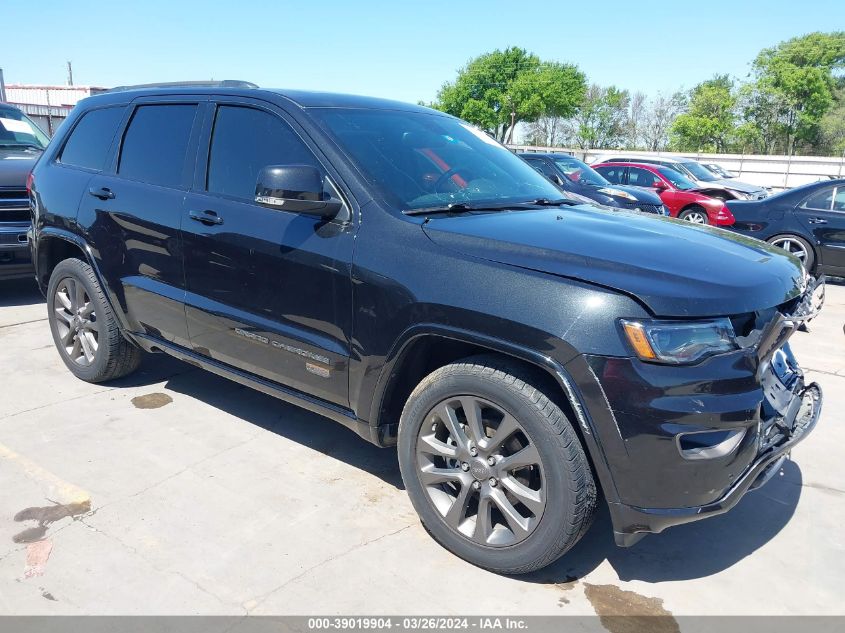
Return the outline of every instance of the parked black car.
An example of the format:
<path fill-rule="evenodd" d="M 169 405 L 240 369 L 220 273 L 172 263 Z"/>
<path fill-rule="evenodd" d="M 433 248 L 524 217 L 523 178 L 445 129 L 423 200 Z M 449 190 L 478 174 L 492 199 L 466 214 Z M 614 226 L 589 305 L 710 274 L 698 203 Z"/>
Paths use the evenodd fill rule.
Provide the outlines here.
<path fill-rule="evenodd" d="M 27 177 L 50 139 L 35 124 L 18 109 L 0 102 L 0 280 L 32 276 L 33 272 L 27 235 L 30 225 L 29 199 L 27 193 Z"/>
<path fill-rule="evenodd" d="M 727 205 L 737 220 L 730 229 L 768 242 L 786 250 L 798 258 L 810 273 L 845 276 L 845 179 L 821 181 L 787 190 L 760 201 L 728 201 Z"/>
<path fill-rule="evenodd" d="M 418 106 L 361 97 L 259 89 L 248 84 L 229 83 L 116 90 L 84 100 L 75 108 L 34 170 L 31 192 L 37 279 L 47 297 L 49 325 L 62 360 L 78 378 L 96 383 L 128 374 L 139 365 L 141 351 L 164 352 L 338 421 L 379 446 L 397 445 L 401 473 L 412 502 L 433 537 L 461 557 L 499 573 L 522 573 L 547 565 L 573 546 L 590 525 L 600 490 L 608 504 L 618 544 L 631 545 L 645 533 L 724 512 L 775 473 L 787 454 L 816 424 L 822 401 L 818 385 L 806 384 L 787 342 L 811 288 L 797 260 L 761 242 L 686 223 L 565 203 L 554 186 L 488 135 L 454 117 Z M 732 274 L 711 275 L 714 259 Z"/>
<path fill-rule="evenodd" d="M 641 188 L 614 185 L 585 163 L 574 157 L 563 153 L 518 153 L 518 155 L 562 190 L 574 193 L 604 205 L 624 209 L 632 209 L 644 212 L 668 216 L 669 212 L 655 193 Z"/>

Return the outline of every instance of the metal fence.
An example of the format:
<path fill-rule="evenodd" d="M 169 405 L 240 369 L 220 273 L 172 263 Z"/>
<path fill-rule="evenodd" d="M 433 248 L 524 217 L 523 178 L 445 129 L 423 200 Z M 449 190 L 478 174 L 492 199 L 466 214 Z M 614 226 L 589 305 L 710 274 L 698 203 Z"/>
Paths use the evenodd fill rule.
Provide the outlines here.
<path fill-rule="evenodd" d="M 601 150 L 587 150 L 567 148 L 513 145 L 509 148 L 517 151 L 536 152 L 566 152 L 591 163 L 606 157 L 654 157 L 691 158 L 704 163 L 717 163 L 727 170 L 735 174 L 737 179 L 753 184 L 780 189 L 788 188 L 824 179 L 845 177 L 845 156 L 833 157 L 720 154 L 660 152 L 644 152 Z"/>

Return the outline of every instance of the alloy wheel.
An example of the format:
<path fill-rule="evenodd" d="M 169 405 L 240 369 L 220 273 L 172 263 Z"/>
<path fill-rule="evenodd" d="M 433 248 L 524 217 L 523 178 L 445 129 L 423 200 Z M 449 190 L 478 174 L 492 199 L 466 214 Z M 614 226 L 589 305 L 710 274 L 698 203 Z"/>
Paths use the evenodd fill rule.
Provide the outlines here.
<path fill-rule="evenodd" d="M 82 283 L 70 276 L 61 280 L 57 286 L 53 301 L 53 307 L 59 338 L 65 353 L 75 363 L 82 366 L 90 366 L 95 360 L 98 348 L 100 330 L 93 303 Z"/>
<path fill-rule="evenodd" d="M 708 224 L 708 219 L 706 213 L 699 211 L 690 211 L 685 215 L 684 219 L 692 223 L 699 224 Z"/>
<path fill-rule="evenodd" d="M 799 259 L 802 263 L 806 265 L 808 252 L 802 243 L 790 237 L 782 237 L 771 241 L 771 244 L 785 250 Z"/>
<path fill-rule="evenodd" d="M 479 545 L 498 547 L 514 545 L 526 539 L 538 525 L 547 502 L 543 467 L 538 450 L 515 418 L 494 403 L 472 395 L 462 395 L 443 400 L 430 410 L 421 426 L 416 444 L 417 474 L 430 502 L 451 529 Z"/>

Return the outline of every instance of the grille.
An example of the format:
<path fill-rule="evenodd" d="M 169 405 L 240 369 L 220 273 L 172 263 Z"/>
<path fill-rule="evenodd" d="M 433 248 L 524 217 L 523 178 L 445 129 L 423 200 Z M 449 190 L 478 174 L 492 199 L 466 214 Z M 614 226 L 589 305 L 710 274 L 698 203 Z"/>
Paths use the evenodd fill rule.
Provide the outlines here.
<path fill-rule="evenodd" d="M 26 189 L 12 188 L 0 188 L 0 201 L 10 201 L 17 202 L 21 200 L 28 204 L 28 195 Z"/>
<path fill-rule="evenodd" d="M 658 214 L 658 215 L 662 214 L 662 205 L 647 204 L 638 202 L 634 202 L 626 201 L 624 204 L 626 209 L 634 209 L 639 208 L 642 212 Z"/>
<path fill-rule="evenodd" d="M 11 209 L 0 207 L 0 223 L 13 222 L 30 222 L 31 219 L 29 207 L 19 208 L 13 208 Z"/>

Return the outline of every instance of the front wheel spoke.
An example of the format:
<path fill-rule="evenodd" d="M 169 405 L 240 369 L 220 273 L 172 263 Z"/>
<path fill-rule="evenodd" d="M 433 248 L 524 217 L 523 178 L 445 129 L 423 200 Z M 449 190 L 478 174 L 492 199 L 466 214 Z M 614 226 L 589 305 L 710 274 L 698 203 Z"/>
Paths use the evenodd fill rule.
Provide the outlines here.
<path fill-rule="evenodd" d="M 99 322 L 90 320 L 84 320 L 81 325 L 83 329 L 89 332 L 95 333 L 99 333 Z"/>
<path fill-rule="evenodd" d="M 420 471 L 420 480 L 423 485 L 433 485 L 450 482 L 458 482 L 462 484 L 462 471 L 458 469 L 444 468 L 439 468 L 432 465 L 423 467 Z"/>
<path fill-rule="evenodd" d="M 511 435 L 520 429 L 519 425 L 514 417 L 506 413 L 488 443 L 488 447 L 495 448 L 501 446 Z"/>
<path fill-rule="evenodd" d="M 470 485 L 462 485 L 460 490 L 444 518 L 447 523 L 454 528 L 458 529 L 462 522 L 465 521 L 468 502 L 470 497 L 470 493 L 472 489 Z"/>
<path fill-rule="evenodd" d="M 91 316 L 94 312 L 93 302 L 88 301 L 90 302 L 86 303 L 80 312 L 80 316 L 87 319 Z"/>
<path fill-rule="evenodd" d="M 420 437 L 422 441 L 419 446 L 419 451 L 423 453 L 455 458 L 457 455 L 457 447 L 437 439 L 435 435 L 433 434 Z"/>
<path fill-rule="evenodd" d="M 81 352 L 81 342 L 79 336 L 75 336 L 75 339 L 73 339 L 73 344 L 69 353 L 70 359 L 76 360 L 80 356 Z"/>
<path fill-rule="evenodd" d="M 492 504 L 489 496 L 483 494 L 479 499 L 475 528 L 473 535 L 474 540 L 483 544 L 486 544 L 492 533 L 492 520 L 491 516 Z"/>
<path fill-rule="evenodd" d="M 501 484 L 516 497 L 518 501 L 528 508 L 535 516 L 539 516 L 544 508 L 544 495 L 542 490 L 533 490 L 512 477 L 508 476 L 501 479 Z"/>
<path fill-rule="evenodd" d="M 76 338 L 76 331 L 72 328 L 68 328 L 67 330 L 61 337 L 62 344 L 66 347 L 70 346 L 74 341 L 75 336 Z"/>
<path fill-rule="evenodd" d="M 477 446 L 483 445 L 488 439 L 484 430 L 480 404 L 475 398 L 465 397 L 460 399 L 467 423 L 467 429 L 469 436 Z"/>
<path fill-rule="evenodd" d="M 454 411 L 448 404 L 443 403 L 437 411 L 437 415 L 447 428 L 452 438 L 459 448 L 465 448 L 467 444 L 467 438 L 456 416 Z"/>
<path fill-rule="evenodd" d="M 92 362 L 95 352 L 95 351 L 91 344 L 89 337 L 84 333 L 80 333 L 78 339 L 81 343 L 82 351 L 87 361 Z"/>
<path fill-rule="evenodd" d="M 87 304 L 84 286 L 80 283 L 76 282 L 75 284 L 76 292 L 76 298 L 75 303 L 77 310 L 81 311 Z"/>
<path fill-rule="evenodd" d="M 521 539 L 528 535 L 528 519 L 519 514 L 519 513 L 513 505 L 507 498 L 503 491 L 499 490 L 495 490 L 491 492 L 491 498 L 498 508 L 504 517 L 509 527 L 517 539 Z"/>
<path fill-rule="evenodd" d="M 56 308 L 55 311 L 56 317 L 69 326 L 71 325 L 73 318 L 70 314 L 68 314 L 65 308 Z"/>
<path fill-rule="evenodd" d="M 61 304 L 65 310 L 72 310 L 72 303 L 70 298 L 67 293 L 67 289 L 65 287 L 64 291 L 59 290 L 56 294 L 56 297 Z"/>
<path fill-rule="evenodd" d="M 500 469 L 504 472 L 508 472 L 515 469 L 527 466 L 540 464 L 540 456 L 534 444 L 530 444 L 513 454 L 505 457 L 500 460 L 499 465 Z"/>

